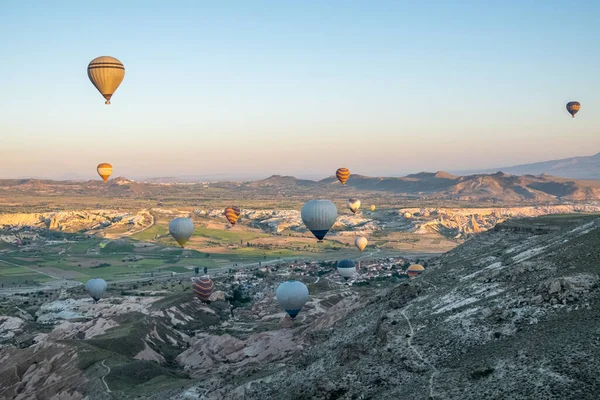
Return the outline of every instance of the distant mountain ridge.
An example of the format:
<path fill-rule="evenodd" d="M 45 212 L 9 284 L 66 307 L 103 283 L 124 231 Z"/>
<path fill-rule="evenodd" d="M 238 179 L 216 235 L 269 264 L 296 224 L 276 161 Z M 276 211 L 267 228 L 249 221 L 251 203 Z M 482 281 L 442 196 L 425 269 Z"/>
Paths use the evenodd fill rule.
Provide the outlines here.
<path fill-rule="evenodd" d="M 513 175 L 502 172 L 457 176 L 441 171 L 433 173 L 422 172 L 401 177 L 371 177 L 353 173 L 343 187 L 334 176 L 315 181 L 288 176 L 274 175 L 265 179 L 242 182 L 221 181 L 208 184 L 196 183 L 171 183 L 163 184 L 134 181 L 119 177 L 105 183 L 99 180 L 83 182 L 27 179 L 23 180 L 0 180 L 0 189 L 6 198 L 11 198 L 11 193 L 28 196 L 46 195 L 71 197 L 86 194 L 90 196 L 108 198 L 151 198 L 156 200 L 178 198 L 192 199 L 207 196 L 223 197 L 223 193 L 233 200 L 266 199 L 288 198 L 307 199 L 317 196 L 337 199 L 343 192 L 343 198 L 372 195 L 376 197 L 383 195 L 395 199 L 421 199 L 463 201 L 469 202 L 476 201 L 499 203 L 540 203 L 574 201 L 600 201 L 600 180 L 581 180 L 545 175 Z"/>
<path fill-rule="evenodd" d="M 501 171 L 515 175 L 538 175 L 545 174 L 562 177 L 571 178 L 600 180 L 600 153 L 590 156 L 580 156 L 562 159 L 539 162 L 525 164 L 507 167 L 483 170 L 477 170 L 477 172 L 484 173 L 490 173 L 496 171 Z"/>

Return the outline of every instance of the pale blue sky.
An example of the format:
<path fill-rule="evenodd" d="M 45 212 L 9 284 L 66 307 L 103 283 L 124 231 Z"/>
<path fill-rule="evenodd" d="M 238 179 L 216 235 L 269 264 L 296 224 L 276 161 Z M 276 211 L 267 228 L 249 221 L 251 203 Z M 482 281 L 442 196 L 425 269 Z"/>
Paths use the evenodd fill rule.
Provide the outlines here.
<path fill-rule="evenodd" d="M 106 160 L 115 166 L 115 174 L 129 177 L 226 174 L 328 176 L 340 165 L 365 175 L 398 175 L 421 171 L 479 169 L 600 152 L 600 2 L 596 1 L 311 1 L 100 1 L 0 1 L 0 88 L 3 94 L 0 100 L 0 177 L 95 177 L 95 165 Z M 101 55 L 115 56 L 126 65 L 126 77 L 108 107 L 90 82 L 85 71 L 90 60 Z M 572 120 L 564 108 L 569 99 L 582 102 L 581 112 Z"/>

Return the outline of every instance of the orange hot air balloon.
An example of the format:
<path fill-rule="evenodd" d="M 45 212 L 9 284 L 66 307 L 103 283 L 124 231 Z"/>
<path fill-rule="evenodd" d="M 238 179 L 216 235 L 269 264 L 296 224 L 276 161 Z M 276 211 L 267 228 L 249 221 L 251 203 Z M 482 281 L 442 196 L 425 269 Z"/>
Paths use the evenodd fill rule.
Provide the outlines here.
<path fill-rule="evenodd" d="M 572 118 L 574 118 L 576 113 L 580 110 L 580 103 L 576 101 L 570 101 L 572 102 L 568 102 L 566 106 L 567 111 L 572 115 Z"/>
<path fill-rule="evenodd" d="M 345 168 L 340 168 L 336 170 L 336 176 L 339 181 L 343 184 L 345 184 L 348 179 L 350 175 L 350 173 L 349 169 Z"/>
<path fill-rule="evenodd" d="M 111 104 L 110 100 L 113 95 L 123 80 L 125 75 L 125 69 L 123 64 L 116 58 L 108 56 L 102 56 L 96 58 L 89 63 L 88 68 L 88 77 L 92 83 L 106 100 L 105 104 Z"/>
<path fill-rule="evenodd" d="M 232 226 L 235 225 L 240 216 L 241 212 L 239 207 L 233 206 L 226 208 L 224 214 L 229 222 L 230 222 Z"/>
<path fill-rule="evenodd" d="M 407 273 L 410 278 L 413 278 L 417 276 L 422 273 L 425 269 L 422 265 L 418 264 L 414 264 L 410 266 L 409 266 L 407 270 Z"/>
<path fill-rule="evenodd" d="M 97 171 L 104 181 L 105 182 L 106 182 L 112 173 L 113 168 L 111 164 L 107 163 L 102 163 L 97 166 Z"/>

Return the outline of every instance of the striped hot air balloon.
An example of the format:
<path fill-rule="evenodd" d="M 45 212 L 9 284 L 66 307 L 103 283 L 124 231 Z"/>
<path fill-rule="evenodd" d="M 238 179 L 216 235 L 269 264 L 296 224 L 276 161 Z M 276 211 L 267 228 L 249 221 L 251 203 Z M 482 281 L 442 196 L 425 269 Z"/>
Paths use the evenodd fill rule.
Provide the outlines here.
<path fill-rule="evenodd" d="M 409 266 L 407 270 L 407 273 L 409 277 L 413 278 L 417 276 L 422 273 L 425 269 L 422 265 L 418 264 L 414 264 L 410 266 Z"/>
<path fill-rule="evenodd" d="M 570 101 L 572 102 L 568 102 L 566 106 L 567 111 L 572 115 L 572 118 L 574 118 L 576 113 L 580 110 L 580 103 L 576 101 Z"/>
<path fill-rule="evenodd" d="M 359 250 L 361 252 L 365 249 L 368 243 L 368 239 L 366 237 L 362 236 L 361 237 L 357 237 L 355 240 L 355 245 Z"/>
<path fill-rule="evenodd" d="M 343 184 L 345 184 L 348 179 L 350 175 L 350 173 L 349 169 L 345 168 L 340 168 L 336 170 L 336 176 L 339 181 Z"/>
<path fill-rule="evenodd" d="M 276 290 L 276 297 L 280 305 L 288 314 L 294 320 L 308 300 L 309 292 L 307 286 L 301 282 L 292 280 L 281 283 Z"/>
<path fill-rule="evenodd" d="M 200 277 L 191 277 L 192 283 L 192 288 L 196 296 L 203 302 L 208 302 L 213 292 L 214 284 L 210 277 L 206 276 Z"/>
<path fill-rule="evenodd" d="M 113 168 L 111 164 L 107 163 L 100 163 L 97 167 L 97 171 L 104 181 L 105 182 L 106 182 L 112 173 Z"/>
<path fill-rule="evenodd" d="M 337 267 L 337 268 L 344 280 L 347 280 L 353 277 L 356 272 L 356 269 L 355 262 L 351 260 L 347 259 L 338 262 Z"/>
<path fill-rule="evenodd" d="M 123 80 L 125 73 L 124 65 L 116 58 L 108 56 L 102 56 L 96 58 L 89 63 L 88 68 L 88 77 L 92 83 L 106 100 L 105 104 L 111 104 L 110 102 L 111 98 Z"/>
<path fill-rule="evenodd" d="M 337 219 L 337 207 L 329 200 L 310 200 L 303 205 L 301 212 L 301 217 L 305 225 L 319 241 L 322 241 L 325 236 L 329 231 Z"/>
<path fill-rule="evenodd" d="M 107 283 L 103 279 L 99 278 L 89 279 L 85 286 L 85 287 L 89 294 L 95 302 L 98 302 L 99 300 L 105 292 L 107 287 Z"/>
<path fill-rule="evenodd" d="M 182 248 L 183 248 L 192 235 L 194 230 L 194 226 L 193 222 L 190 218 L 186 218 L 178 217 L 170 221 L 169 226 L 169 231 L 172 236 Z"/>
<path fill-rule="evenodd" d="M 241 212 L 239 207 L 233 206 L 229 207 L 227 207 L 224 212 L 225 216 L 232 226 L 235 225 L 240 216 Z"/>
<path fill-rule="evenodd" d="M 356 214 L 361 205 L 361 201 L 357 199 L 352 198 L 348 200 L 347 204 L 349 209 L 355 214 Z"/>

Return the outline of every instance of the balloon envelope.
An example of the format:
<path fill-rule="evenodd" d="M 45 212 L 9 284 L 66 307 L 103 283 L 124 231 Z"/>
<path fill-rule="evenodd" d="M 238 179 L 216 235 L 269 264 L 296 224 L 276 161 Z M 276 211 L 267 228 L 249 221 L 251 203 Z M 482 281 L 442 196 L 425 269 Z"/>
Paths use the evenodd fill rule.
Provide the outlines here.
<path fill-rule="evenodd" d="M 112 173 L 113 168 L 111 164 L 107 163 L 100 163 L 97 167 L 97 171 L 104 181 L 105 182 L 106 182 Z"/>
<path fill-rule="evenodd" d="M 194 225 L 191 219 L 187 218 L 183 218 L 179 217 L 174 219 L 170 221 L 169 226 L 169 231 L 172 236 L 178 243 L 182 248 L 191 236 L 194 230 Z"/>
<path fill-rule="evenodd" d="M 89 279 L 85 286 L 85 287 L 91 297 L 97 302 L 102 296 L 105 293 L 107 286 L 106 282 L 100 278 Z"/>
<path fill-rule="evenodd" d="M 566 108 L 567 110 L 572 116 L 574 118 L 576 113 L 580 110 L 580 103 L 576 101 L 572 101 L 568 103 L 567 102 Z"/>
<path fill-rule="evenodd" d="M 366 247 L 368 243 L 368 239 L 366 237 L 362 236 L 361 237 L 357 237 L 355 240 L 355 246 L 362 252 Z"/>
<path fill-rule="evenodd" d="M 96 58 L 89 63 L 87 72 L 89 79 L 106 100 L 105 104 L 110 104 L 110 99 L 121 83 L 125 74 L 125 69 L 123 64 L 116 58 L 108 56 L 102 56 Z"/>
<path fill-rule="evenodd" d="M 343 184 L 345 184 L 348 179 L 350 175 L 350 173 L 349 169 L 345 168 L 340 168 L 336 170 L 336 176 L 339 181 Z"/>
<path fill-rule="evenodd" d="M 352 277 L 356 273 L 355 262 L 351 260 L 347 259 L 344 260 L 340 261 L 339 261 L 337 265 L 337 268 L 340 273 L 341 276 L 346 280 L 347 280 Z"/>
<path fill-rule="evenodd" d="M 276 291 L 276 297 L 280 305 L 288 314 L 293 320 L 296 317 L 308 300 L 308 294 L 309 294 L 307 286 L 298 281 L 290 280 L 291 281 L 284 282 L 279 285 Z"/>
<path fill-rule="evenodd" d="M 206 276 L 200 277 L 191 277 L 192 283 L 192 288 L 196 296 L 202 301 L 208 301 L 213 292 L 214 284 L 210 277 Z"/>
<path fill-rule="evenodd" d="M 310 200 L 303 205 L 301 212 L 301 217 L 305 225 L 313 234 L 318 240 L 322 240 L 334 224 L 337 218 L 337 207 L 329 200 Z"/>
<path fill-rule="evenodd" d="M 425 270 L 425 269 L 422 265 L 418 264 L 414 264 L 410 266 L 409 266 L 407 270 L 407 273 L 409 277 L 415 277 L 417 276 Z"/>
<path fill-rule="evenodd" d="M 370 211 L 375 211 L 376 208 L 375 205 L 371 205 L 370 209 L 372 210 Z"/>
<path fill-rule="evenodd" d="M 230 225 L 235 225 L 235 224 L 239 218 L 241 213 L 241 211 L 239 207 L 232 206 L 225 209 L 224 214 L 229 222 L 232 224 Z"/>
<path fill-rule="evenodd" d="M 347 203 L 349 209 L 355 214 L 356 214 L 361 205 L 361 200 L 350 198 Z"/>

